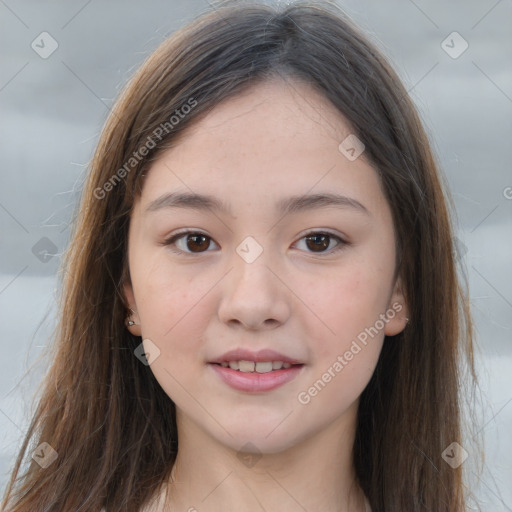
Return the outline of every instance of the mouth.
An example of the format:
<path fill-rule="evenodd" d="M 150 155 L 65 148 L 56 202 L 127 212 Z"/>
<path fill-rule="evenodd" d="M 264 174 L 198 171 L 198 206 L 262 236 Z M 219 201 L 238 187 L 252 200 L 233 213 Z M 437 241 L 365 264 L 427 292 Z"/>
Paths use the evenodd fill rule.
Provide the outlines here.
<path fill-rule="evenodd" d="M 280 361 L 259 361 L 238 360 L 234 361 L 225 361 L 218 363 L 209 363 L 208 365 L 220 379 L 221 382 L 233 389 L 248 393 L 261 393 L 273 390 L 289 382 L 299 375 L 305 366 L 303 363 L 292 363 Z"/>
<path fill-rule="evenodd" d="M 293 364 L 288 362 L 278 361 L 259 361 L 235 360 L 233 361 L 225 361 L 218 363 L 211 363 L 225 368 L 229 368 L 236 371 L 246 373 L 258 373 L 262 374 L 280 370 L 283 369 L 288 369 L 294 366 L 302 366 L 304 365 L 299 363 Z"/>

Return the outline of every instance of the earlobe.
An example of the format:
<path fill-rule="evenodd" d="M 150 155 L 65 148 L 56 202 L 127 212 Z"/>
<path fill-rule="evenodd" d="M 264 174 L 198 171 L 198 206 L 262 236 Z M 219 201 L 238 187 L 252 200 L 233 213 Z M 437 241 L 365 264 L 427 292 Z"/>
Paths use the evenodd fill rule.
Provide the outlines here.
<path fill-rule="evenodd" d="M 397 278 L 391 298 L 388 305 L 388 309 L 386 313 L 387 320 L 384 332 L 388 336 L 395 336 L 405 329 L 409 321 L 409 310 L 403 290 L 401 278 Z"/>
<path fill-rule="evenodd" d="M 140 319 L 136 309 L 135 299 L 134 296 L 133 289 L 130 283 L 125 283 L 123 286 L 123 290 L 126 304 L 128 304 L 128 308 L 127 315 L 125 322 L 126 327 L 132 335 L 137 336 L 142 336 L 141 331 Z"/>

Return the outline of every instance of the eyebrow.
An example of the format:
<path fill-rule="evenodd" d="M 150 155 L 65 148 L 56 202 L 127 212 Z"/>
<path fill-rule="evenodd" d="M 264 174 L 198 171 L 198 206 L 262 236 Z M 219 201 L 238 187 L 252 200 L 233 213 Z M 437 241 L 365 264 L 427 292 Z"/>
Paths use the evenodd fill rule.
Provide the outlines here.
<path fill-rule="evenodd" d="M 369 210 L 360 202 L 352 198 L 338 194 L 328 193 L 313 194 L 293 196 L 279 200 L 276 204 L 276 208 L 279 213 L 283 215 L 292 214 L 315 209 L 333 207 L 345 209 L 349 208 L 371 216 Z M 231 209 L 227 203 L 213 196 L 194 193 L 185 193 L 172 192 L 163 195 L 152 201 L 145 210 L 147 212 L 153 212 L 170 208 L 177 208 L 190 209 L 200 211 L 213 210 L 233 217 Z"/>

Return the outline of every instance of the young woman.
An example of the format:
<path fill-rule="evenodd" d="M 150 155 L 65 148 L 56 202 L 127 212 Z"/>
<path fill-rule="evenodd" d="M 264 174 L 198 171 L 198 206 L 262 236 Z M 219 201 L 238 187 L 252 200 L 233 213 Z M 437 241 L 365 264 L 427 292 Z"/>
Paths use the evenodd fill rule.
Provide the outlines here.
<path fill-rule="evenodd" d="M 89 172 L 66 261 L 58 335 L 44 390 L 6 491 L 2 509 L 11 512 L 231 511 L 388 512 L 463 512 L 466 498 L 460 462 L 461 429 L 461 362 L 472 364 L 472 330 L 466 294 L 458 279 L 453 250 L 451 223 L 441 176 L 414 105 L 390 65 L 347 18 L 329 3 L 295 3 L 282 8 L 235 2 L 204 15 L 166 40 L 143 65 L 119 98 L 104 129 Z M 26 457 L 29 464 L 22 476 L 19 469 Z"/>

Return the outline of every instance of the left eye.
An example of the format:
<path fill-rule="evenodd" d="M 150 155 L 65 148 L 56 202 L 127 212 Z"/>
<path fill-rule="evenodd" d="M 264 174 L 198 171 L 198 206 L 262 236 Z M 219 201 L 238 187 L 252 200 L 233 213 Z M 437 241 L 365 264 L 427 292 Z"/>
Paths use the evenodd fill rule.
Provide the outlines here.
<path fill-rule="evenodd" d="M 306 240 L 306 246 L 309 248 L 313 248 L 312 252 L 317 253 L 330 252 L 334 252 L 341 249 L 347 243 L 339 237 L 330 233 L 318 232 L 311 232 L 299 240 Z M 324 251 L 329 247 L 331 239 L 335 239 L 337 243 L 331 251 Z"/>
<path fill-rule="evenodd" d="M 172 251 L 178 253 L 193 253 L 198 254 L 206 251 L 210 246 L 211 237 L 200 232 L 186 231 L 174 235 L 165 241 L 162 245 L 169 246 Z M 334 252 L 349 244 L 338 236 L 327 232 L 310 232 L 298 240 L 300 241 L 305 240 L 306 246 L 311 252 L 316 253 Z M 331 244 L 331 239 L 335 239 L 337 243 L 331 251 L 326 251 Z M 178 247 L 179 243 L 184 241 L 185 243 L 180 247 Z M 174 245 L 177 249 L 173 248 Z"/>

